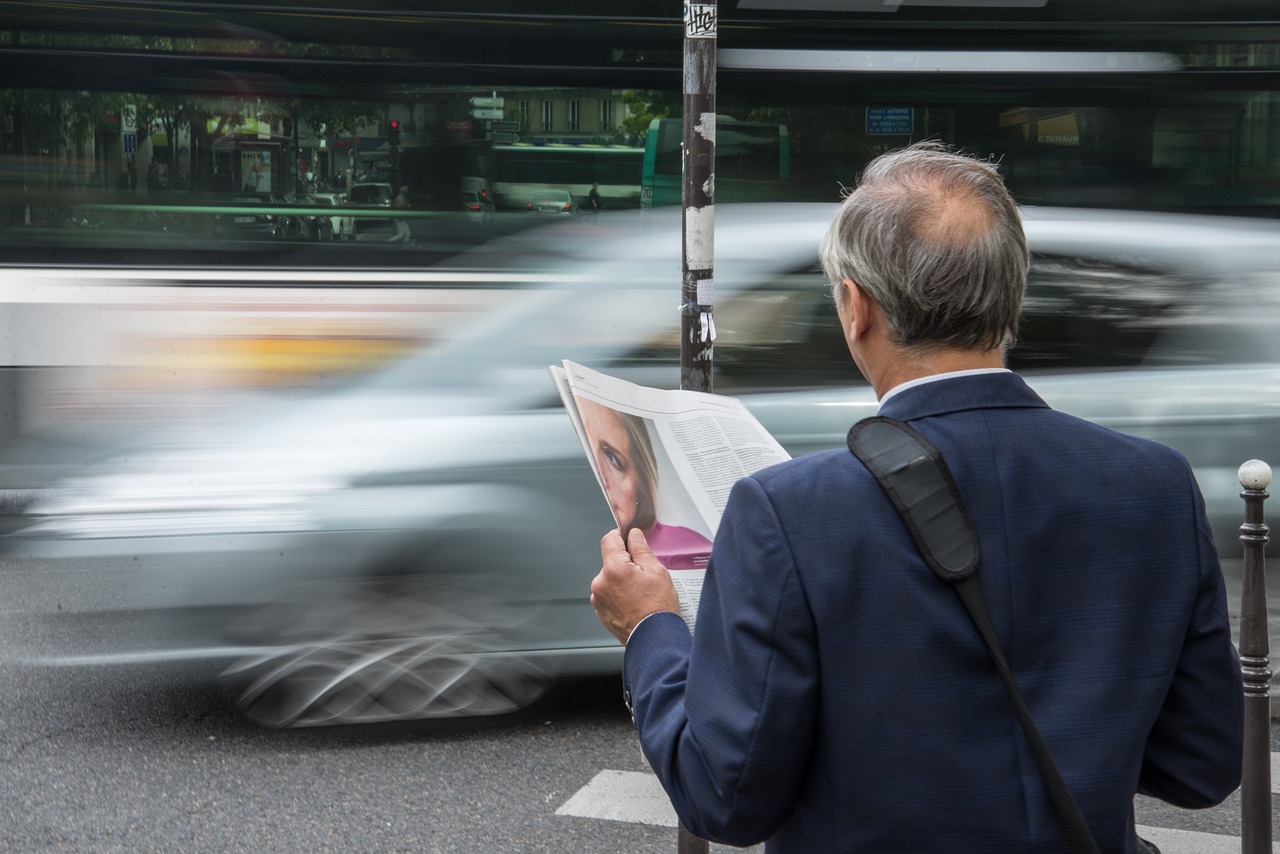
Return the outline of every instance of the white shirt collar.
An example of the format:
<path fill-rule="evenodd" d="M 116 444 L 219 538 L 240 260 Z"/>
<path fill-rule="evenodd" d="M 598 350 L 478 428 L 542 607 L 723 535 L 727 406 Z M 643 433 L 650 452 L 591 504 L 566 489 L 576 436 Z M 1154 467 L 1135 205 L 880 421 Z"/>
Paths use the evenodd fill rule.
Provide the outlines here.
<path fill-rule="evenodd" d="M 1008 368 L 981 368 L 948 372 L 922 377 L 899 384 L 886 392 L 880 400 L 881 405 L 891 397 L 907 389 L 946 379 L 997 373 L 1012 373 Z"/>

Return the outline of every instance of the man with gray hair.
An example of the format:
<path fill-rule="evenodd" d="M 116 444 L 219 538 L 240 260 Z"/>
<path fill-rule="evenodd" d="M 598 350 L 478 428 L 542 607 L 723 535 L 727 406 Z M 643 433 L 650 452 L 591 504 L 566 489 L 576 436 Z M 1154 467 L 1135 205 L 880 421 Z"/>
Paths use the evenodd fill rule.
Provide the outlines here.
<path fill-rule="evenodd" d="M 1138 852 L 1132 800 L 1140 792 L 1189 809 L 1215 805 L 1240 784 L 1243 717 L 1239 662 L 1231 640 L 1223 581 L 1197 485 L 1185 459 L 1171 449 L 1055 412 L 1003 363 L 1015 340 L 1029 257 L 1016 206 L 992 166 L 928 142 L 878 157 L 838 209 L 820 250 L 852 359 L 881 399 L 880 414 L 906 423 L 938 447 L 968 508 L 983 557 L 977 576 L 1000 642 L 1023 696 L 1101 852 Z M 800 457 L 743 479 L 734 487 L 716 536 L 693 636 L 680 618 L 669 577 L 638 531 L 607 533 L 591 599 L 600 621 L 626 646 L 623 680 L 644 751 L 685 826 L 703 838 L 744 846 L 768 839 L 768 852 L 1059 852 L 1067 848 L 1047 790 L 982 638 L 956 593 L 930 571 L 887 493 L 849 449 Z"/>

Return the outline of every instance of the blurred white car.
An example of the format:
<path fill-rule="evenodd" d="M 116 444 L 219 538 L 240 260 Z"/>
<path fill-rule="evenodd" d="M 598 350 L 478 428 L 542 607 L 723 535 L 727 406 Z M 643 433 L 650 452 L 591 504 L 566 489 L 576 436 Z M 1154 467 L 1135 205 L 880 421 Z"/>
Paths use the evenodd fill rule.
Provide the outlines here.
<path fill-rule="evenodd" d="M 350 186 L 347 193 L 347 202 L 350 206 L 360 208 L 377 208 L 390 209 L 396 193 L 388 182 L 360 182 Z M 358 239 L 358 235 L 363 235 L 376 232 L 389 232 L 393 229 L 390 218 L 361 216 L 356 215 L 351 222 L 352 239 Z"/>
<path fill-rule="evenodd" d="M 310 218 L 313 223 L 312 234 L 315 239 L 352 239 L 354 235 L 354 221 L 352 216 L 316 214 Z M 343 207 L 346 203 L 346 195 L 342 193 L 324 192 L 316 192 L 306 199 L 312 204 L 324 207 Z"/>
<path fill-rule="evenodd" d="M 613 216 L 586 234 L 578 218 L 485 244 L 467 272 L 501 266 L 550 283 L 514 288 L 500 310 L 447 344 L 309 400 L 286 402 L 195 433 L 158 437 L 83 467 L 9 520 L 4 553 L 64 561 L 136 561 L 157 582 L 145 606 L 156 619 L 131 655 L 225 659 L 250 716 L 281 726 L 500 712 L 519 707 L 557 674 L 616 672 L 622 649 L 597 623 L 586 598 L 611 516 L 546 372 L 565 358 L 650 386 L 678 385 L 679 211 Z M 1182 449 L 1199 476 L 1221 548 L 1232 551 L 1242 511 L 1235 471 L 1247 457 L 1280 460 L 1280 223 L 1073 210 L 1029 210 L 1024 219 L 1035 254 L 1022 331 L 1011 361 L 1052 405 L 1124 431 L 1149 436 Z M 818 241 L 834 208 L 827 205 L 719 206 L 715 266 L 715 391 L 740 396 L 792 455 L 842 446 L 849 426 L 878 407 L 848 356 L 816 258 Z M 77 661 L 117 659 L 99 644 L 76 652 Z"/>
<path fill-rule="evenodd" d="M 390 207 L 394 196 L 394 192 L 390 184 L 383 182 L 371 182 L 367 183 L 357 183 L 351 186 L 347 194 L 347 201 L 353 205 L 367 207 Z"/>
<path fill-rule="evenodd" d="M 565 189 L 539 189 L 534 195 L 534 199 L 528 203 L 528 208 L 541 214 L 560 215 L 570 215 L 578 213 L 578 207 L 575 203 L 571 193 Z"/>
<path fill-rule="evenodd" d="M 483 226 L 487 226 L 491 224 L 494 214 L 494 204 L 487 196 L 483 198 L 477 191 L 464 190 L 461 194 L 461 205 L 468 221 Z"/>

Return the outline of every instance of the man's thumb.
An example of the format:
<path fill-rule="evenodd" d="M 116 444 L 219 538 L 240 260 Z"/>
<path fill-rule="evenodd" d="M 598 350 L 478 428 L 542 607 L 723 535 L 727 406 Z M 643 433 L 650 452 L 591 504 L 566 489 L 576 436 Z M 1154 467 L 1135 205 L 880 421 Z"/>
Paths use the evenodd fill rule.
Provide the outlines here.
<path fill-rule="evenodd" d="M 638 528 L 633 528 L 628 532 L 627 548 L 634 563 L 644 568 L 662 567 L 652 550 L 642 530 Z"/>

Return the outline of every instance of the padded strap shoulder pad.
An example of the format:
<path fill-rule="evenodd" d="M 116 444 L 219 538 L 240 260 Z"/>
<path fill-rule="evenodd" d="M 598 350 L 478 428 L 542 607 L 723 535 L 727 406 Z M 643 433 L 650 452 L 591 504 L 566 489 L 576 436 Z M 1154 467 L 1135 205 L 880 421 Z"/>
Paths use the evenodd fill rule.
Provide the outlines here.
<path fill-rule="evenodd" d="M 973 575 L 979 563 L 980 555 L 976 532 L 947 465 L 935 446 L 915 430 L 902 422 L 882 416 L 872 416 L 857 422 L 848 434 L 848 448 L 872 472 L 899 512 L 928 565 L 943 580 L 955 583 Z"/>

